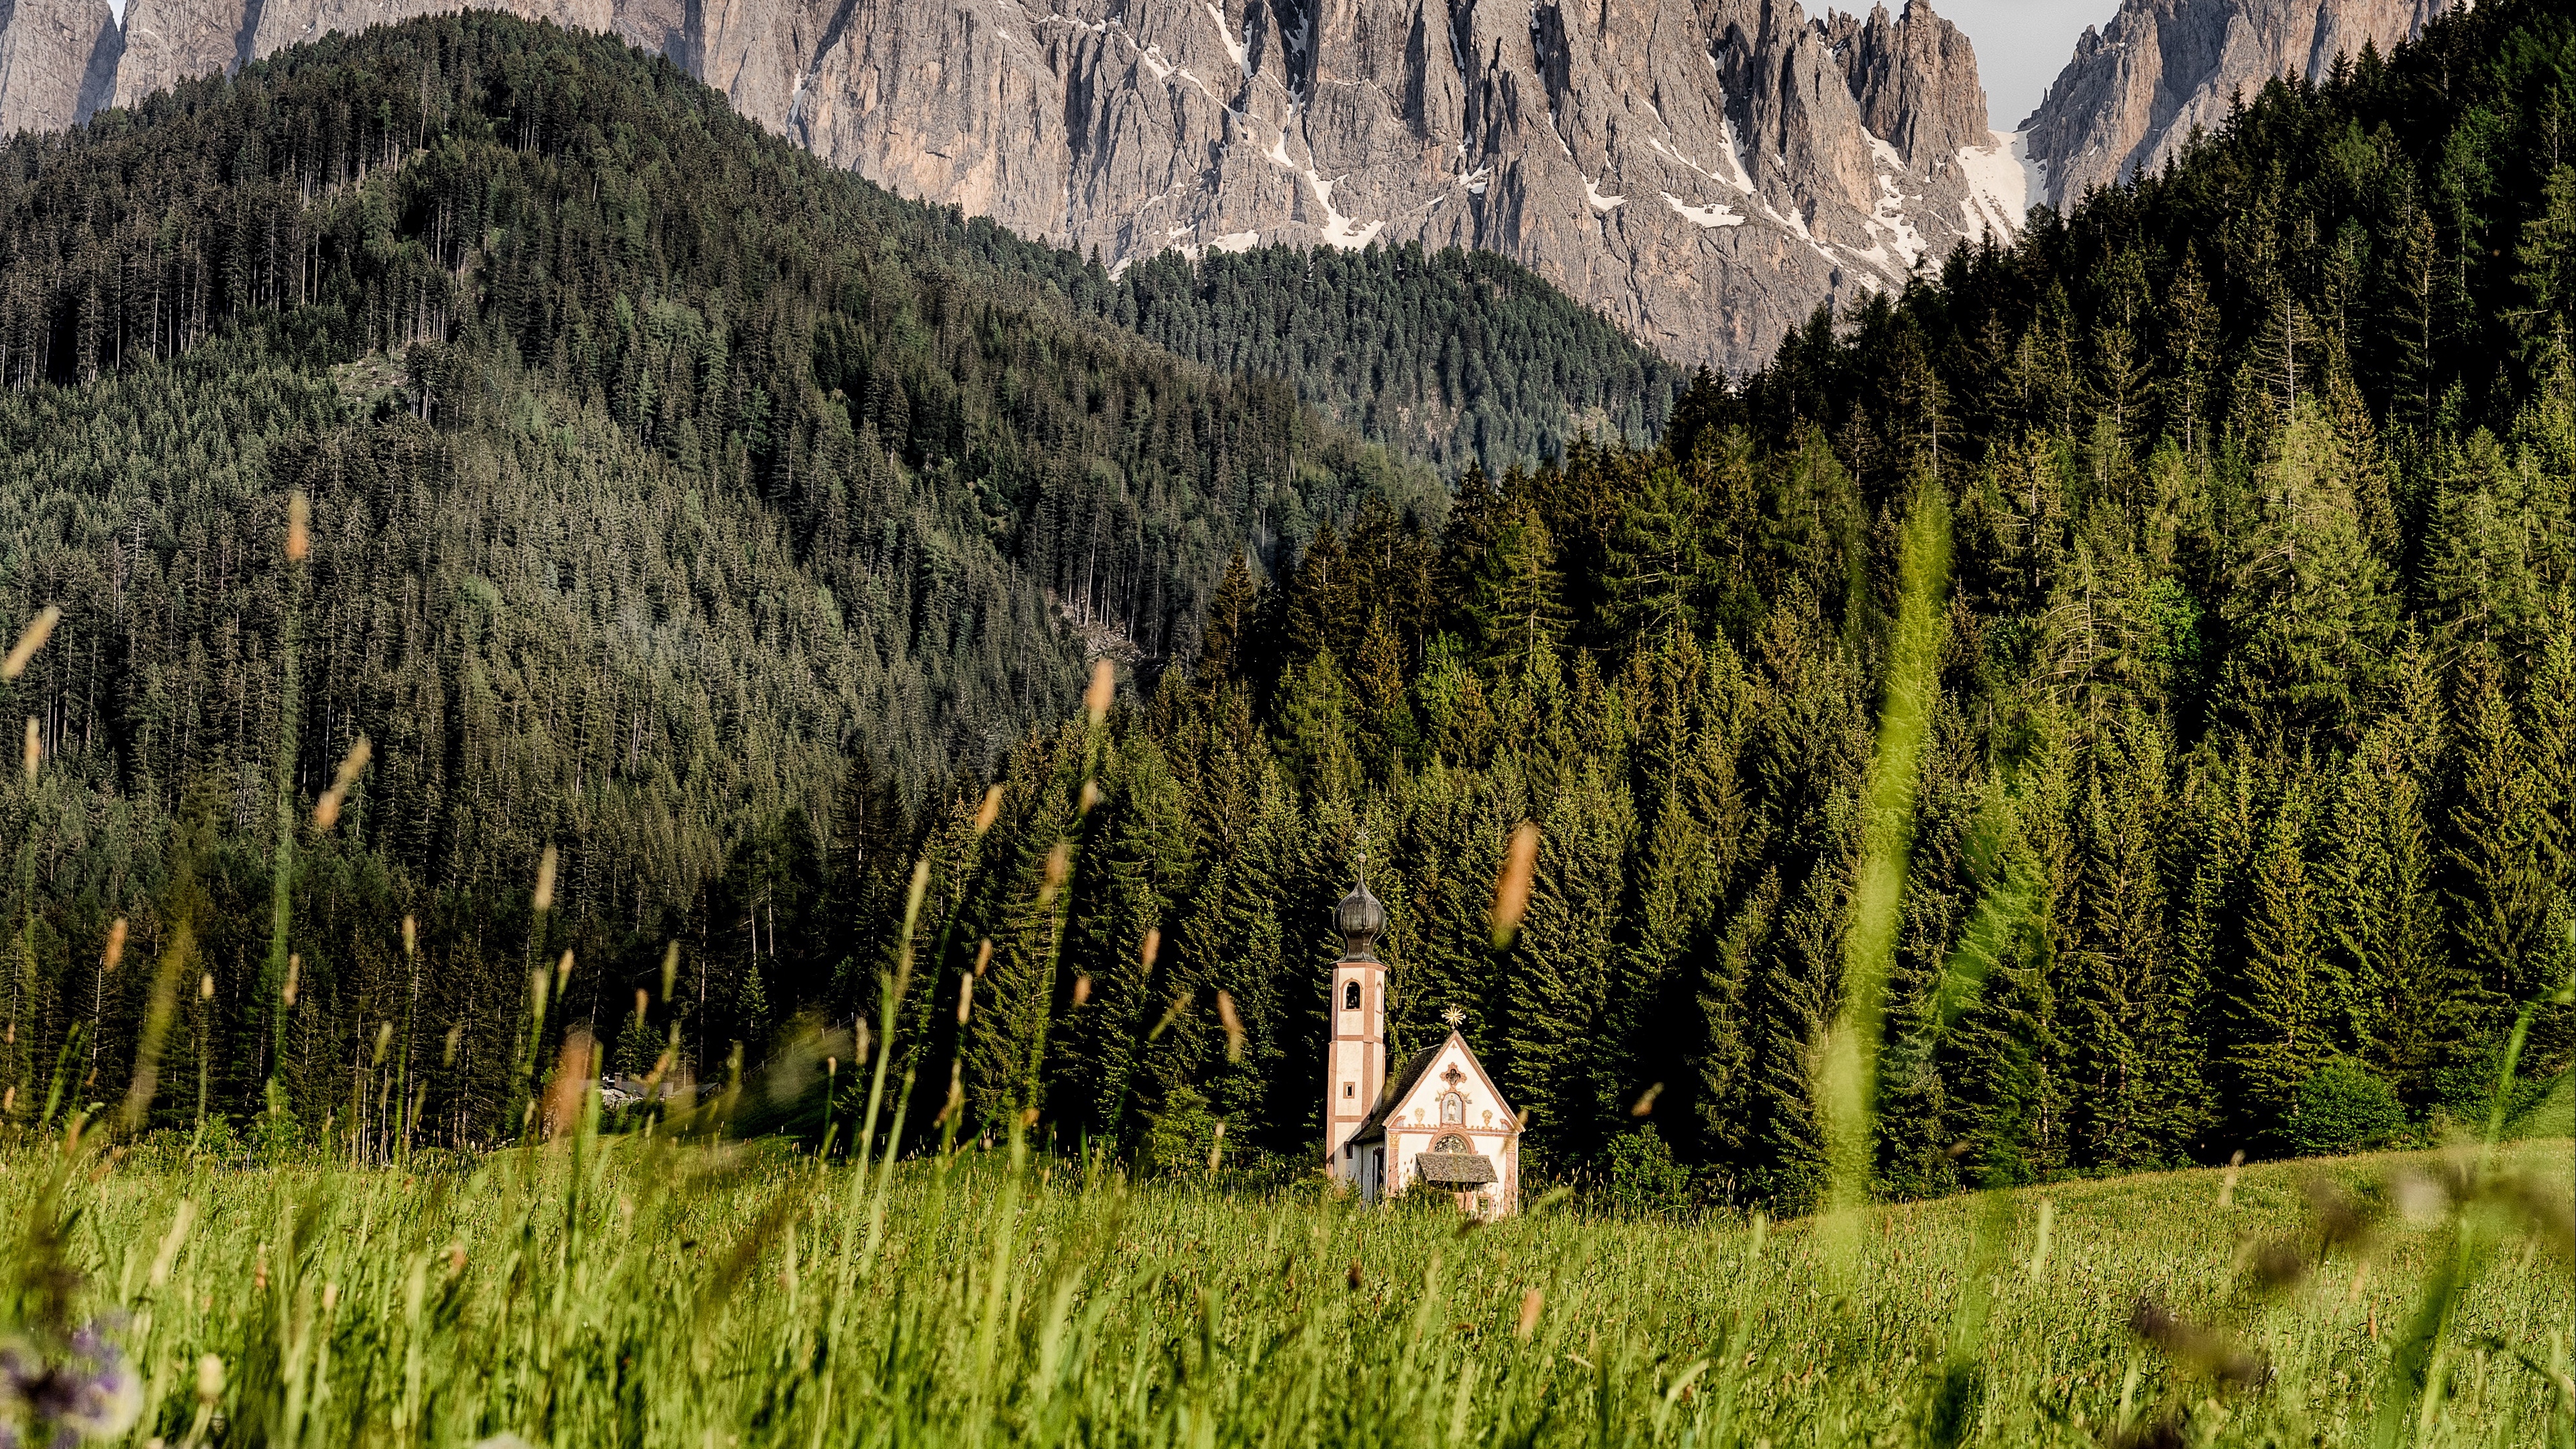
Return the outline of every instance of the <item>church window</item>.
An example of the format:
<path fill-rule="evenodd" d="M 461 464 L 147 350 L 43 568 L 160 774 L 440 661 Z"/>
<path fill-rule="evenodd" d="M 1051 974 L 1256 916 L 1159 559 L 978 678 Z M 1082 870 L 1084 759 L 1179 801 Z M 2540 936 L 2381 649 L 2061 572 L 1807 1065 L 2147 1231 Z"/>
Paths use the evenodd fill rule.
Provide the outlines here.
<path fill-rule="evenodd" d="M 1346 983 L 1344 993 L 1344 1010 L 1358 1010 L 1361 1005 L 1361 985 L 1356 979 Z"/>
<path fill-rule="evenodd" d="M 1434 1151 L 1443 1154 L 1464 1154 L 1472 1151 L 1470 1144 L 1464 1137 L 1451 1133 L 1440 1140 Z"/>
<path fill-rule="evenodd" d="M 1461 1094 L 1454 1091 L 1443 1095 L 1440 1101 L 1440 1120 L 1445 1124 L 1464 1124 L 1464 1100 Z"/>
<path fill-rule="evenodd" d="M 1355 1083 L 1346 1080 L 1343 1084 L 1342 1096 L 1347 1099 L 1355 1097 Z"/>

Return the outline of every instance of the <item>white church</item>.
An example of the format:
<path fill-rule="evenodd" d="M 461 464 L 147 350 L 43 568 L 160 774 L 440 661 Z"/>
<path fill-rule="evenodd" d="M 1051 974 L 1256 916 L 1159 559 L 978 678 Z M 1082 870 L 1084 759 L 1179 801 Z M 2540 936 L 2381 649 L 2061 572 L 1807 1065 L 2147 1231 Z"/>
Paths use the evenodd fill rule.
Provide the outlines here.
<path fill-rule="evenodd" d="M 1456 1026 L 1461 1016 L 1450 1012 L 1450 1030 L 1442 1042 L 1414 1056 L 1394 1079 L 1388 1079 L 1386 1058 L 1387 970 L 1375 950 L 1385 925 L 1384 907 L 1366 888 L 1364 877 L 1334 913 L 1346 947 L 1334 970 L 1330 1003 L 1325 1110 L 1327 1171 L 1372 1204 L 1402 1191 L 1451 1193 L 1462 1210 L 1490 1219 L 1515 1212 L 1519 1196 L 1519 1126 L 1516 1116 Z"/>

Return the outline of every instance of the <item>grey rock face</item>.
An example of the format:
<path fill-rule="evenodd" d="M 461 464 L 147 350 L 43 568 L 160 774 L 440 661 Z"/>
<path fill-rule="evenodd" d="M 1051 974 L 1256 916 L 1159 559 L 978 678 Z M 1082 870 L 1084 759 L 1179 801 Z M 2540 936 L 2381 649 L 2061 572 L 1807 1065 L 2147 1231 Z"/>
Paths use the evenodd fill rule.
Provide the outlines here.
<path fill-rule="evenodd" d="M 1674 357 L 1736 368 L 1758 361 L 1818 304 L 1892 287 L 1961 239 L 2020 223 L 2022 173 L 1993 134 L 1965 123 L 1985 107 L 1966 40 L 1922 4 L 1871 29 L 1869 105 L 1902 143 L 1874 134 L 1828 31 L 1785 0 L 1603 0 L 1578 7 L 1499 0 L 859 0 L 778 111 L 740 87 L 735 102 L 833 161 L 907 194 L 949 201 L 1116 266 L 1168 248 L 1232 250 L 1276 242 L 1341 247 L 1404 241 L 1484 247 L 1510 255 Z"/>
<path fill-rule="evenodd" d="M 1787 0 L 944 0 L 510 0 L 508 9 L 612 33 L 673 57 L 755 120 L 898 192 L 988 215 L 1024 234 L 1096 254 L 1114 268 L 1172 247 L 1197 255 L 1279 242 L 1344 248 L 1405 241 L 1483 247 L 1512 256 L 1676 358 L 1736 369 L 1757 363 L 1817 306 L 1895 287 L 1961 240 L 2014 229 L 2033 194 L 2007 139 L 1987 131 L 1972 48 L 1921 0 L 1902 14 L 1813 21 Z M 311 36 L 453 7 L 456 0 L 134 0 L 112 97 L 127 104 L 184 76 L 229 68 Z"/>
<path fill-rule="evenodd" d="M 2068 208 L 2094 186 L 2119 182 L 2138 168 L 2154 169 L 2177 155 L 2196 127 L 2215 132 L 2225 121 L 2239 92 L 2249 101 L 2265 82 L 2287 72 L 2320 81 L 2339 55 L 2358 56 L 2367 43 L 2385 51 L 2417 34 L 2449 0 L 2124 0 L 2117 16 L 2102 31 L 2086 30 L 2072 59 L 2022 129 L 2030 158 L 2043 169 L 2050 202 Z"/>
<path fill-rule="evenodd" d="M 1972 47 L 1959 30 L 1924 7 L 1918 15 L 1912 6 L 1893 24 L 1880 4 L 1865 22 L 1848 14 L 1834 14 L 1827 22 L 1827 40 L 1859 105 L 1863 124 L 1898 148 L 1909 164 L 1920 169 L 1963 148 L 1992 146 L 1986 97 L 1979 79 Z"/>
<path fill-rule="evenodd" d="M 67 128 L 100 107 L 112 89 L 121 39 L 106 0 L 0 0 L 0 135 Z"/>
<path fill-rule="evenodd" d="M 234 69 L 247 57 L 247 0 L 126 0 L 124 46 L 110 104 L 125 108 L 193 76 Z"/>

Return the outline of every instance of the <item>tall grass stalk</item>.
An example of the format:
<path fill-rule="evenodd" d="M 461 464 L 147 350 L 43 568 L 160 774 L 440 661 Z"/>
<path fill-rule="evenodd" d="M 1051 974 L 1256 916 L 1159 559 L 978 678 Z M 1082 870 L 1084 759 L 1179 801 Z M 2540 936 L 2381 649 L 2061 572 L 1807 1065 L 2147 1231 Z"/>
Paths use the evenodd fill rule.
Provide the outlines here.
<path fill-rule="evenodd" d="M 1886 986 L 1893 960 L 1903 885 L 1909 859 L 1922 757 L 1935 704 L 1950 554 L 1950 527 L 1945 496 L 1929 485 L 1919 489 L 1902 533 L 1897 611 L 1890 637 L 1883 703 L 1875 753 L 1868 773 L 1861 850 L 1845 933 L 1842 1005 L 1819 1054 L 1816 1095 L 1826 1155 L 1835 1236 L 1846 1241 L 1859 1229 L 1859 1210 L 1872 1198 L 1873 1115 Z"/>

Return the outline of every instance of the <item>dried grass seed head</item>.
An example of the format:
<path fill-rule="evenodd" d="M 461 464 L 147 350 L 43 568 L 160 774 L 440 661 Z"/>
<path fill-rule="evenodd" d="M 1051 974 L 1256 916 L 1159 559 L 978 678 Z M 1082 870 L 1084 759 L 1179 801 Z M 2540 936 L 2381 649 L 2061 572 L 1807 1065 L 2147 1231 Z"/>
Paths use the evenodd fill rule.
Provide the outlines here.
<path fill-rule="evenodd" d="M 18 639 L 4 659 L 0 659 L 0 680 L 15 680 L 21 675 L 34 656 L 49 638 L 61 618 L 61 609 L 49 604 L 22 631 Z"/>
<path fill-rule="evenodd" d="M 1531 888 L 1539 837 L 1538 826 L 1525 820 L 1514 831 L 1507 846 L 1490 912 L 1490 925 L 1493 944 L 1498 949 L 1508 946 L 1518 930 L 1525 913 Z"/>
<path fill-rule="evenodd" d="M 334 781 L 316 804 L 313 819 L 318 830 L 329 831 L 336 824 L 347 796 L 371 758 L 371 743 L 363 734 L 353 744 L 336 771 Z"/>
<path fill-rule="evenodd" d="M 1215 995 L 1218 1013 L 1227 1036 L 1228 1061 L 1238 1063 L 1243 1059 L 1246 1036 L 1230 993 L 1221 990 Z"/>

